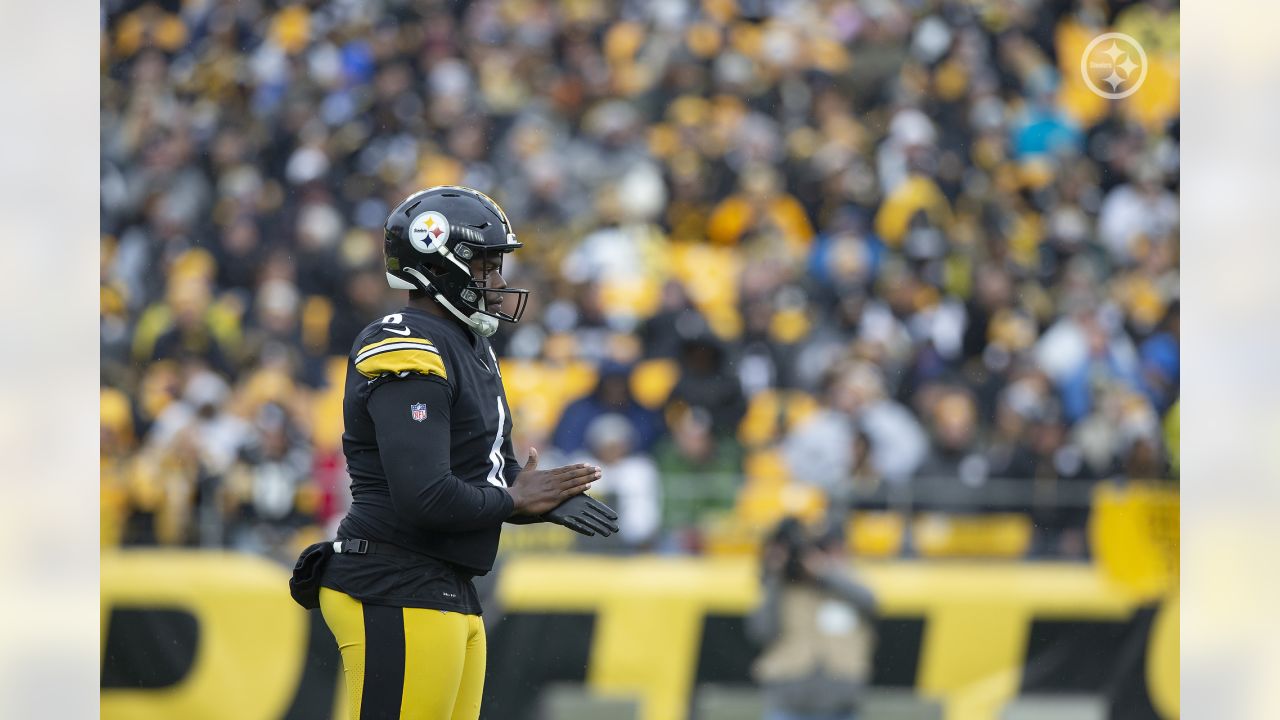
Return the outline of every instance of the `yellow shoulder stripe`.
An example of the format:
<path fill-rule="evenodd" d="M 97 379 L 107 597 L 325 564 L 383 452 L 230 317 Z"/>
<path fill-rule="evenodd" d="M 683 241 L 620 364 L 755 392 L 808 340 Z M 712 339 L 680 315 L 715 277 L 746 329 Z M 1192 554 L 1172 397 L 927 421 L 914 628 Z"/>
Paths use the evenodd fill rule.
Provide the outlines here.
<path fill-rule="evenodd" d="M 421 345 L 429 347 L 434 347 L 430 341 L 423 338 L 415 337 L 392 337 L 362 346 L 356 354 L 357 361 L 368 353 L 381 347 L 393 344 L 406 344 Z"/>
<path fill-rule="evenodd" d="M 356 363 L 356 368 L 362 375 L 371 378 L 390 373 L 412 372 L 428 375 L 433 374 L 443 379 L 447 379 L 445 367 L 440 355 L 433 350 L 410 348 L 403 348 L 374 353 Z"/>

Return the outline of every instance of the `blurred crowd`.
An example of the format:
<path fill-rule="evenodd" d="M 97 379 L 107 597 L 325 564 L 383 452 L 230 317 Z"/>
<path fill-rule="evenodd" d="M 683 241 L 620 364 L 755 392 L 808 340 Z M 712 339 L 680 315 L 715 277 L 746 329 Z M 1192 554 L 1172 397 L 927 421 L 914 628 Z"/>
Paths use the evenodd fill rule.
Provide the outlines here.
<path fill-rule="evenodd" d="M 804 487 L 836 514 L 888 489 L 924 509 L 939 485 L 977 512 L 998 480 L 1024 483 L 1029 499 L 1046 488 L 1116 478 L 1176 478 L 1179 379 L 1177 3 L 1092 0 L 482 0 L 470 3 L 417 0 L 103 0 L 101 29 L 101 348 L 103 543 L 226 546 L 282 556 L 341 516 L 347 487 L 339 442 L 342 363 L 359 328 L 403 303 L 384 283 L 380 228 L 390 207 L 422 186 L 463 183 L 489 193 L 506 209 L 526 247 L 508 263 L 508 283 L 533 289 L 526 320 L 495 337 L 516 419 L 517 446 L 594 459 L 606 468 L 599 490 L 620 506 L 626 548 L 698 551 L 700 526 L 735 515 L 754 487 Z M 1118 103 L 1095 96 L 1080 81 L 1080 54 L 1095 35 L 1122 30 L 1143 42 L 1150 70 L 1141 91 Z M 1079 547 L 1080 513 L 1036 514 L 1049 552 Z"/>

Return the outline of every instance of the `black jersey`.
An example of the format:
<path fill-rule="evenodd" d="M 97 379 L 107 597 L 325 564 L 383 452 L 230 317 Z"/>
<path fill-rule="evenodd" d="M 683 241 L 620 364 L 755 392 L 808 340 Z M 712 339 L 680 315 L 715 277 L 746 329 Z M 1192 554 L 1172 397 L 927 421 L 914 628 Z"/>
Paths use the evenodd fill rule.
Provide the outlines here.
<path fill-rule="evenodd" d="M 487 574 L 495 560 L 501 525 L 514 508 L 507 490 L 520 471 L 510 441 L 511 419 L 496 358 L 488 342 L 455 322 L 409 307 L 366 326 L 353 344 L 346 375 L 343 446 L 351 479 L 352 506 L 338 529 L 338 537 L 392 544 L 439 561 L 441 567 L 425 567 L 403 558 L 335 555 L 325 583 L 362 600 L 478 612 L 468 575 Z M 457 579 L 441 568 L 453 569 Z"/>

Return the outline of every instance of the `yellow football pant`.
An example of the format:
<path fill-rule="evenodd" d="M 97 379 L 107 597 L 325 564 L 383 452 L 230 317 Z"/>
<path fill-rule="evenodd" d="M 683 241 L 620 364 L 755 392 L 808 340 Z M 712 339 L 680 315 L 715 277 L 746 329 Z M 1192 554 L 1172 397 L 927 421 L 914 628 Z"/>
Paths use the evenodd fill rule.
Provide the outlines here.
<path fill-rule="evenodd" d="M 321 614 L 339 644 L 348 694 L 350 720 L 478 720 L 486 662 L 486 638 L 481 616 L 429 609 L 367 605 L 341 592 L 322 587 L 320 594 Z"/>

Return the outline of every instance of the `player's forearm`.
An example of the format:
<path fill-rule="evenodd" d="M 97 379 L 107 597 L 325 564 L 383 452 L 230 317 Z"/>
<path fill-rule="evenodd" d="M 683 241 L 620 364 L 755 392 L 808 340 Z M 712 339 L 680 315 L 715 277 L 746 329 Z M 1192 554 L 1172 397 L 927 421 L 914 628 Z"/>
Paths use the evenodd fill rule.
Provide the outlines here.
<path fill-rule="evenodd" d="M 397 511 L 415 526 L 438 532 L 465 532 L 499 525 L 511 515 L 514 506 L 506 492 L 496 487 L 482 488 L 469 485 L 449 472 L 440 477 L 417 483 L 407 479 L 397 482 L 392 480 L 392 499 Z M 415 485 L 419 486 L 415 492 L 411 488 Z"/>

